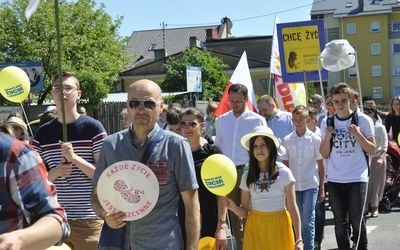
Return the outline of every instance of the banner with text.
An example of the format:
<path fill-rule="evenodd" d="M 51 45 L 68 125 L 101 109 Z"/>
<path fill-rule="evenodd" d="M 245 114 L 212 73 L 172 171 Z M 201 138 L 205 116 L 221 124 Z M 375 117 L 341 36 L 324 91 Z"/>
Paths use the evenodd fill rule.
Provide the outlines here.
<path fill-rule="evenodd" d="M 289 83 L 294 82 L 315 81 L 319 80 L 318 67 L 317 59 L 319 56 L 325 45 L 323 20 L 314 20 L 310 21 L 277 24 L 277 28 L 279 48 L 283 82 Z M 328 80 L 328 74 L 327 70 L 321 68 L 322 80 Z"/>
<path fill-rule="evenodd" d="M 187 92 L 202 92 L 202 80 L 201 67 L 191 66 L 186 66 L 187 86 Z"/>

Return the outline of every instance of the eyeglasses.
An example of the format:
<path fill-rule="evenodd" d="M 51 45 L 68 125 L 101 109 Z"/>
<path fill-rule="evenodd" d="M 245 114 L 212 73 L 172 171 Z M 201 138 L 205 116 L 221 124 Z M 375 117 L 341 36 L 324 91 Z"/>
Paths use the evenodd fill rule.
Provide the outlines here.
<path fill-rule="evenodd" d="M 367 115 L 372 113 L 372 111 L 364 110 L 364 114 L 368 114 Z"/>
<path fill-rule="evenodd" d="M 77 90 L 77 88 L 72 86 L 64 86 L 63 91 L 63 93 L 68 94 L 72 93 L 75 90 Z M 60 93 L 60 86 L 53 86 L 53 93 Z"/>
<path fill-rule="evenodd" d="M 239 104 L 247 102 L 246 101 L 246 99 L 240 100 L 235 100 L 229 99 L 229 102 L 233 104 Z"/>
<path fill-rule="evenodd" d="M 182 129 L 185 128 L 187 128 L 188 127 L 193 129 L 198 127 L 201 124 L 194 121 L 189 121 L 187 122 L 181 121 L 179 124 Z"/>
<path fill-rule="evenodd" d="M 141 104 L 143 105 L 145 109 L 150 110 L 154 110 L 156 107 L 160 102 L 161 101 L 155 102 L 151 100 L 141 101 L 134 99 L 133 99 L 128 102 L 129 108 L 135 110 L 139 108 Z"/>

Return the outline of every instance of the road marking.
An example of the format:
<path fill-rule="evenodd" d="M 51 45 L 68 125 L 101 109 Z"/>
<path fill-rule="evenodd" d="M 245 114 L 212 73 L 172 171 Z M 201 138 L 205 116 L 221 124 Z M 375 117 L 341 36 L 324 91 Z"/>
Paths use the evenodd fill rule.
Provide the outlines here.
<path fill-rule="evenodd" d="M 368 234 L 378 227 L 379 226 L 366 226 L 367 234 Z"/>

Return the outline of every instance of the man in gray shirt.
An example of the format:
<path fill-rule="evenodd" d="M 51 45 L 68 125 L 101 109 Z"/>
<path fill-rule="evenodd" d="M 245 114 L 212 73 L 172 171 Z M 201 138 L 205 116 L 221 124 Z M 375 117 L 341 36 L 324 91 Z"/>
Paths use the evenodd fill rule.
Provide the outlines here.
<path fill-rule="evenodd" d="M 125 228 L 123 240 L 118 247 L 103 246 L 100 241 L 100 249 L 181 249 L 183 245 L 177 213 L 179 193 L 182 197 L 186 211 L 186 249 L 196 249 L 200 233 L 200 219 L 198 195 L 197 190 L 198 186 L 195 173 L 192 155 L 189 144 L 184 138 L 169 131 L 163 131 L 157 138 L 160 128 L 157 123 L 164 104 L 161 98 L 161 89 L 157 84 L 149 80 L 139 80 L 131 85 L 128 92 L 127 110 L 132 119 L 132 124 L 130 128 L 109 136 L 104 142 L 93 179 L 92 205 L 94 210 L 106 223 L 112 230 Z M 157 141 L 151 152 L 146 165 L 156 174 L 159 185 L 159 195 L 158 200 L 152 211 L 144 217 L 133 222 L 125 221 L 126 213 L 120 212 L 109 214 L 102 208 L 97 195 L 97 183 L 102 172 L 109 166 L 119 161 L 131 160 L 141 161 L 143 153 L 153 138 Z M 102 235 L 110 231 L 103 230 Z M 101 236 L 113 237 L 109 234 Z"/>

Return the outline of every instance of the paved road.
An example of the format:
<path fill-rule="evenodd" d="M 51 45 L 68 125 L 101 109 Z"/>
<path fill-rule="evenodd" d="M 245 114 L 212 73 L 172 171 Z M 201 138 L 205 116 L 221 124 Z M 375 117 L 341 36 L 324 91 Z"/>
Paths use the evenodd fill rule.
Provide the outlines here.
<path fill-rule="evenodd" d="M 400 249 L 400 207 L 393 207 L 390 213 L 382 213 L 376 218 L 367 217 L 368 246 L 370 250 L 396 250 Z M 321 249 L 328 250 L 332 250 L 337 249 L 336 238 L 335 240 L 333 221 L 333 216 L 331 211 L 326 211 L 325 237 L 322 243 Z"/>

